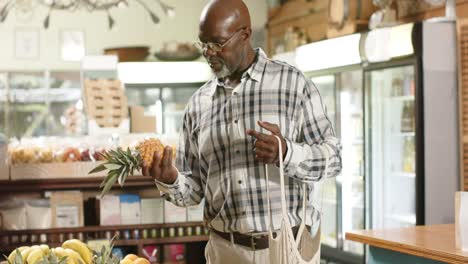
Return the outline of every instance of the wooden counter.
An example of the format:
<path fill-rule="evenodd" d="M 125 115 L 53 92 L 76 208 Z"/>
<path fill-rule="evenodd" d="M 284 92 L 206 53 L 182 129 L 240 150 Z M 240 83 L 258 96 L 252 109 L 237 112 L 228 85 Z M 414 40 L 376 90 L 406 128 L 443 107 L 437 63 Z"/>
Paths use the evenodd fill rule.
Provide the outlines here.
<path fill-rule="evenodd" d="M 402 258 L 415 256 L 419 259 L 435 260 L 450 263 L 468 263 L 468 252 L 463 252 L 455 249 L 455 233 L 454 224 L 446 225 L 421 226 L 404 228 L 376 230 L 355 231 L 346 233 L 346 239 L 357 242 L 367 244 L 371 247 L 370 251 L 370 263 L 406 263 L 402 260 L 394 258 L 398 255 Z M 380 257 L 380 260 L 371 261 L 375 258 L 379 258 L 378 254 L 382 255 L 382 253 L 388 255 L 384 258 Z M 390 252 L 395 252 L 404 253 L 391 256 Z M 418 261 L 418 263 L 439 263 L 434 261 L 429 262 Z M 392 262 L 385 261 L 382 259 L 389 259 L 393 257 Z M 405 256 L 405 253 L 412 256 Z M 412 263 L 416 263 L 413 258 Z"/>

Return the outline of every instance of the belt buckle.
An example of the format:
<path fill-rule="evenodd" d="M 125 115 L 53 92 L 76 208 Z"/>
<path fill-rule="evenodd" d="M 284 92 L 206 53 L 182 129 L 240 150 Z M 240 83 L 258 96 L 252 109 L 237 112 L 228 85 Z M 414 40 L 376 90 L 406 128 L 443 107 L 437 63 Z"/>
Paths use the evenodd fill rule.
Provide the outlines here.
<path fill-rule="evenodd" d="M 251 249 L 255 251 L 256 250 L 255 246 L 256 248 L 255 236 L 250 236 L 251 248 Z"/>
<path fill-rule="evenodd" d="M 266 235 L 265 233 L 251 233 L 250 235 L 251 249 L 253 250 L 257 250 L 256 246 L 257 246 L 256 240 L 254 240 L 260 237 L 262 237 Z"/>

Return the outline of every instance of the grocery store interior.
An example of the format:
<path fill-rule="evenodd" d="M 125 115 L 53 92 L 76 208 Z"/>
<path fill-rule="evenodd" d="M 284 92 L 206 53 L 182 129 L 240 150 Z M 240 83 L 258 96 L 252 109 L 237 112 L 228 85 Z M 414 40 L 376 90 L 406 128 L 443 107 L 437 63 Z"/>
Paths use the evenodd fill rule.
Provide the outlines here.
<path fill-rule="evenodd" d="M 187 207 L 180 207 L 165 199 L 152 178 L 138 170 L 126 179 L 125 184 L 107 174 L 110 167 L 90 173 L 118 149 L 133 151 L 147 138 L 158 138 L 158 144 L 177 150 L 187 104 L 197 90 L 215 77 L 203 51 L 194 44 L 199 40 L 200 17 L 209 0 L 0 0 L 0 263 L 21 264 L 49 263 L 50 256 L 67 256 L 67 263 L 206 264 L 205 248 L 210 238 L 210 227 L 205 220 L 205 202 Z M 372 263 L 468 263 L 468 166 L 468 111 L 468 0 L 243 0 L 251 13 L 251 47 L 262 49 L 270 59 L 284 62 L 299 70 L 319 91 L 329 119 L 342 146 L 340 175 L 315 183 L 320 193 L 316 198 L 321 213 L 320 242 L 320 264 Z M 115 181 L 104 184 L 110 177 Z"/>

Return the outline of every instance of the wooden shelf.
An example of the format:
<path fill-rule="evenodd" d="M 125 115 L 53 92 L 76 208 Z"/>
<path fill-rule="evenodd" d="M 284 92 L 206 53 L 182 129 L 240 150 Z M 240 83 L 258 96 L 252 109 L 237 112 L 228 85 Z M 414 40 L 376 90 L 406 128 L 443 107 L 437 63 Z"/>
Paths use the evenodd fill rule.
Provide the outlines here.
<path fill-rule="evenodd" d="M 104 178 L 98 177 L 90 178 L 84 177 L 83 178 L 61 179 L 49 179 L 27 180 L 16 180 L 0 181 L 0 193 L 5 192 L 15 192 L 34 191 L 55 190 L 78 189 L 99 189 L 99 186 Z M 154 181 L 151 177 L 137 176 L 132 176 L 134 177 L 129 177 L 125 183 L 125 187 L 148 187 L 155 186 Z M 114 188 L 121 188 L 117 184 Z"/>
<path fill-rule="evenodd" d="M 163 244 L 184 243 L 203 242 L 208 241 L 209 237 L 208 235 L 198 235 L 193 236 L 174 237 L 160 238 L 150 239 L 128 240 L 117 240 L 115 243 L 116 246 L 137 246 L 142 245 Z"/>
<path fill-rule="evenodd" d="M 66 239 L 76 238 L 85 241 L 99 239 L 107 239 L 115 234 L 119 233 L 119 238 L 115 242 L 115 246 L 137 246 L 140 252 L 144 245 L 159 244 L 186 243 L 207 242 L 208 238 L 203 222 L 184 222 L 180 223 L 153 224 L 131 225 L 103 226 L 96 226 L 73 228 L 58 228 L 38 230 L 28 230 L 0 231 L 0 252 L 9 252 L 20 246 L 39 244 L 47 244 L 51 247 L 55 247 L 60 246 Z M 143 238 L 143 230 L 147 230 L 147 236 L 151 236 L 151 230 L 157 230 L 157 235 L 159 236 L 164 228 L 164 237 L 160 237 Z M 178 229 L 183 227 L 183 235 L 177 236 L 169 236 L 169 229 L 173 228 Z M 131 238 L 123 239 L 126 230 Z M 138 230 L 138 236 L 133 238 L 135 230 Z M 199 228 L 199 234 L 196 234 L 196 228 Z M 192 228 L 190 234 L 186 229 Z M 178 234 L 177 230 L 173 234 Z"/>

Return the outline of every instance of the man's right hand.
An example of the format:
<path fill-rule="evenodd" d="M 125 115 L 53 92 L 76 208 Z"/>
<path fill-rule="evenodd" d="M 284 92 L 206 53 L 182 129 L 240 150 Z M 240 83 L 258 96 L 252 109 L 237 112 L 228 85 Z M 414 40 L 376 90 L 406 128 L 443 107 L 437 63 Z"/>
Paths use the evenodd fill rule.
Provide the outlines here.
<path fill-rule="evenodd" d="M 171 147 L 167 146 L 164 150 L 162 158 L 157 152 L 154 153 L 153 160 L 152 164 L 144 164 L 143 169 L 142 167 L 142 172 L 144 176 L 150 176 L 154 179 L 167 184 L 173 184 L 176 180 L 178 176 L 178 172 L 176 168 L 173 164 L 172 159 L 173 156 L 172 151 L 173 151 Z"/>

